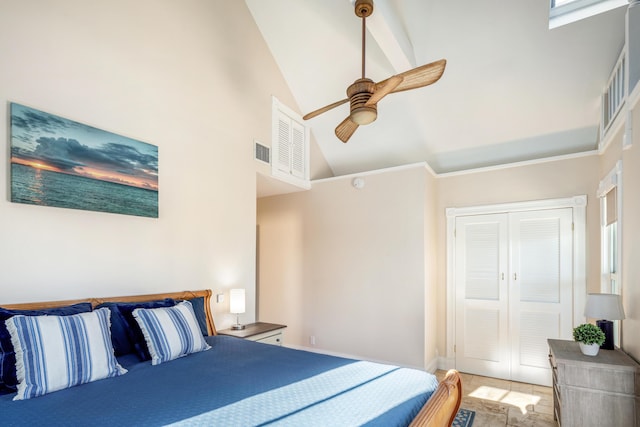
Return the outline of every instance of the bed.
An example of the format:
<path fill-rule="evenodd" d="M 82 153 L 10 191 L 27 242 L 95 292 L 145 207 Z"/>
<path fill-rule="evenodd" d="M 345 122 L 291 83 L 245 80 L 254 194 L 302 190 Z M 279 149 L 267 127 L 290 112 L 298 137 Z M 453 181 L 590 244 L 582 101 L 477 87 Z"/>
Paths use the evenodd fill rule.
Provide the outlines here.
<path fill-rule="evenodd" d="M 20 325 L 35 321 L 42 329 L 54 319 L 102 322 L 101 316 L 110 313 L 111 336 L 103 338 L 112 344 L 108 350 L 117 354 L 117 365 L 105 378 L 15 401 L 16 393 L 0 394 L 0 426 L 80 426 L 84 425 L 179 426 L 333 426 L 450 426 L 461 401 L 461 381 L 458 373 L 452 369 L 439 384 L 433 375 L 422 371 L 269 345 L 217 334 L 210 309 L 211 290 L 36 303 L 1 305 L 0 318 L 11 332 L 13 344 L 19 347 L 24 343 L 18 337 L 26 334 Z M 202 339 L 202 350 L 170 360 L 159 360 L 166 355 L 153 341 L 153 322 L 165 322 L 160 314 L 170 319 L 180 310 L 193 314 L 202 336 L 193 344 L 197 347 Z M 132 335 L 127 335 L 130 354 L 117 341 L 119 315 L 137 304 L 139 309 L 132 312 L 140 325 L 151 361 L 142 361 Z M 24 383 L 28 383 L 30 368 L 27 356 L 37 354 L 16 347 L 16 366 L 21 366 Z M 60 307 L 80 307 L 85 310 L 89 303 L 91 312 L 58 314 Z M 140 309 L 139 305 L 152 303 L 161 305 Z M 37 315 L 52 310 L 51 316 Z M 17 394 L 26 393 L 24 386 Z M 23 310 L 33 310 L 25 316 Z"/>

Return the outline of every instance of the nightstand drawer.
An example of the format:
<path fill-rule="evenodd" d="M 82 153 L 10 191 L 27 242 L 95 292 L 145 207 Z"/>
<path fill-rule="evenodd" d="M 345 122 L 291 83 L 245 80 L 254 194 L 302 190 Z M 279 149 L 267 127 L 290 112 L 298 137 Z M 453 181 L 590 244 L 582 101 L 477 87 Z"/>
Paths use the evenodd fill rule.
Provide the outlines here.
<path fill-rule="evenodd" d="M 281 346 L 283 341 L 283 333 L 280 329 L 279 331 L 269 332 L 250 337 L 246 338 L 250 340 L 267 344 L 277 345 Z"/>

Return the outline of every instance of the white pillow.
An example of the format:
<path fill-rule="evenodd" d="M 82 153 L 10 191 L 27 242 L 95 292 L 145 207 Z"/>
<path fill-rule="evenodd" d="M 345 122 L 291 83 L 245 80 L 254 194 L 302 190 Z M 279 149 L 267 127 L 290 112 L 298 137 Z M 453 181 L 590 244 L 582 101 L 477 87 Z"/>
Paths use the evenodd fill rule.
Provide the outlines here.
<path fill-rule="evenodd" d="M 133 315 L 142 331 L 152 360 L 152 365 L 160 364 L 189 354 L 206 350 L 211 348 L 204 339 L 193 310 L 192 304 L 187 300 L 172 307 L 149 309 L 134 309 Z"/>
<path fill-rule="evenodd" d="M 90 312 L 67 316 L 29 316 L 17 315 L 10 318 L 5 323 L 10 334 L 16 356 L 17 394 L 13 400 L 24 400 L 69 387 L 123 374 L 128 372 L 119 365 L 115 357 L 110 336 L 110 311 L 106 308 Z"/>

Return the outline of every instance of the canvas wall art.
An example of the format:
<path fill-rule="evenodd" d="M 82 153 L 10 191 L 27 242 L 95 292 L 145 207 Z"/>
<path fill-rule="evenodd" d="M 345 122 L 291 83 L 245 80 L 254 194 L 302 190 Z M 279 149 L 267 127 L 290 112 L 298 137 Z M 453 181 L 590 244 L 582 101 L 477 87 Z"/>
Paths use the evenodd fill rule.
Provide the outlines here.
<path fill-rule="evenodd" d="M 11 170 L 11 198 L 12 202 L 158 218 L 158 147 L 12 102 L 10 106 Z"/>

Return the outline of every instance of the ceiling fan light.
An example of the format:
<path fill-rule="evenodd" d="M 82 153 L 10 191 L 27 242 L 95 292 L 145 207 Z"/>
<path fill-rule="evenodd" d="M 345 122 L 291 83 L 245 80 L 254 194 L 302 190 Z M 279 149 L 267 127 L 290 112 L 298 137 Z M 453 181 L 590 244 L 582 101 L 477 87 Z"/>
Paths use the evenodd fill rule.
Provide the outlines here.
<path fill-rule="evenodd" d="M 361 107 L 353 110 L 350 115 L 350 119 L 355 123 L 359 125 L 366 125 L 371 123 L 376 120 L 377 116 L 377 112 L 375 108 L 367 107 Z"/>

